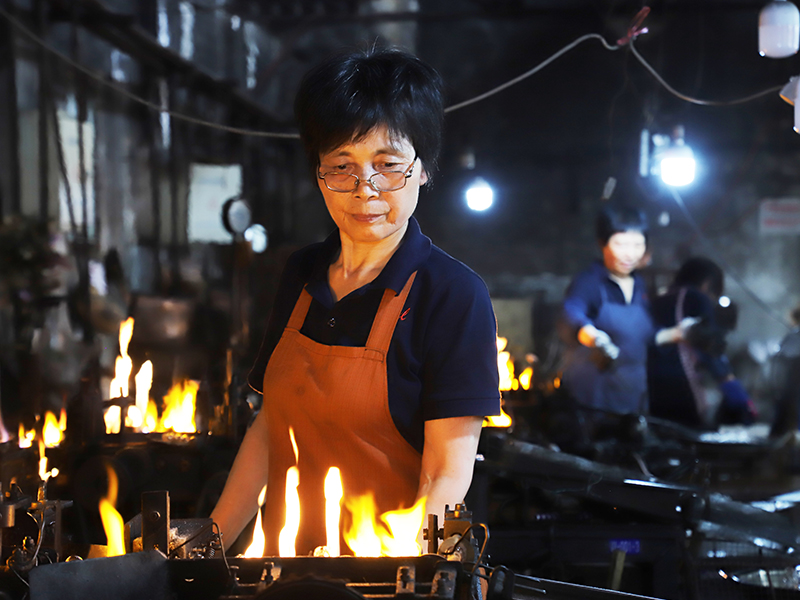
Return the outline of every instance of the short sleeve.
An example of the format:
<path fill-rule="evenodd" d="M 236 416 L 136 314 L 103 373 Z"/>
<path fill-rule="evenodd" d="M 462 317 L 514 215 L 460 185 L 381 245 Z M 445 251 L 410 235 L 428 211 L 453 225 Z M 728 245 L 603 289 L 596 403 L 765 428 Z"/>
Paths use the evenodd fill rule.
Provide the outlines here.
<path fill-rule="evenodd" d="M 500 414 L 499 378 L 497 365 L 496 320 L 489 295 L 484 283 L 476 274 L 465 269 L 463 273 L 443 284 L 435 293 L 437 300 L 432 309 L 426 331 L 424 358 L 421 374 L 423 406 L 423 420 L 428 420 L 464 416 L 484 416 Z"/>

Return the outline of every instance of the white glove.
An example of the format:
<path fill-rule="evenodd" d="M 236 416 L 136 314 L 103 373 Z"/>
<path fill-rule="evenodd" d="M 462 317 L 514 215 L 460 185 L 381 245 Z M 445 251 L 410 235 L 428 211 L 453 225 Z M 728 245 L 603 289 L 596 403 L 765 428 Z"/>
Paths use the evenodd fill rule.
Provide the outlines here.
<path fill-rule="evenodd" d="M 672 327 L 659 330 L 656 335 L 655 341 L 657 345 L 673 343 L 677 343 L 685 340 L 688 332 L 691 328 L 701 321 L 701 318 L 695 317 L 685 317 L 676 325 Z"/>
<path fill-rule="evenodd" d="M 609 359 L 614 360 L 618 358 L 620 352 L 619 347 L 614 344 L 608 334 L 600 330 L 596 330 L 597 332 L 594 339 L 594 346 L 603 352 Z"/>

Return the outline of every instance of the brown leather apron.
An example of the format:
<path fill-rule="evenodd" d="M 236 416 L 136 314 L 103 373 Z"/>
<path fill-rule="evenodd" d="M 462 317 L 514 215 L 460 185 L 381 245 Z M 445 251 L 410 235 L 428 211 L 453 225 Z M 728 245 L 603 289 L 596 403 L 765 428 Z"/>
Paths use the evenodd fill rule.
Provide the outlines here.
<path fill-rule="evenodd" d="M 413 506 L 418 488 L 422 457 L 400 434 L 391 417 L 388 401 L 386 357 L 392 336 L 414 279 L 414 272 L 399 295 L 389 289 L 385 291 L 365 347 L 328 346 L 316 342 L 300 333 L 311 302 L 311 295 L 304 289 L 268 364 L 264 379 L 264 406 L 269 426 L 269 475 L 264 517 L 267 556 L 278 556 L 278 536 L 285 523 L 285 486 L 287 469 L 296 464 L 288 428 L 293 429 L 298 448 L 299 494 L 301 507 L 300 528 L 296 541 L 297 556 L 306 555 L 326 543 L 324 479 L 331 466 L 341 470 L 345 498 L 373 491 L 379 513 Z M 347 546 L 341 541 L 342 554 L 348 553 Z"/>

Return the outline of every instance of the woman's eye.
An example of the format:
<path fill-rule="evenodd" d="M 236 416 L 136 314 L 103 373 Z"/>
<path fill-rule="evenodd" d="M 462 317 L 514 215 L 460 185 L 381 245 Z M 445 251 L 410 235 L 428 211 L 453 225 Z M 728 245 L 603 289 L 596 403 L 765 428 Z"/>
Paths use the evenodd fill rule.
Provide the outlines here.
<path fill-rule="evenodd" d="M 395 170 L 394 169 L 401 163 L 393 162 L 385 162 L 378 165 L 378 170 L 385 171 Z"/>

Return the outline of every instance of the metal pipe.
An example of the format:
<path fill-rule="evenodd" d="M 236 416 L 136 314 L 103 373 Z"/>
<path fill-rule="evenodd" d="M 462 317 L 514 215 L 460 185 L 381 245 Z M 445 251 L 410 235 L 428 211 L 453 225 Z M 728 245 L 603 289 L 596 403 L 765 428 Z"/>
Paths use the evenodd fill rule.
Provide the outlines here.
<path fill-rule="evenodd" d="M 44 47 L 40 45 L 37 50 L 37 59 L 39 68 L 38 93 L 38 137 L 39 181 L 39 220 L 46 225 L 49 219 L 49 166 L 48 145 L 49 141 L 48 128 L 48 94 L 49 90 L 47 62 L 47 52 Z M 44 38 L 46 34 L 46 17 L 44 0 L 35 0 L 34 6 L 39 36 Z"/>

